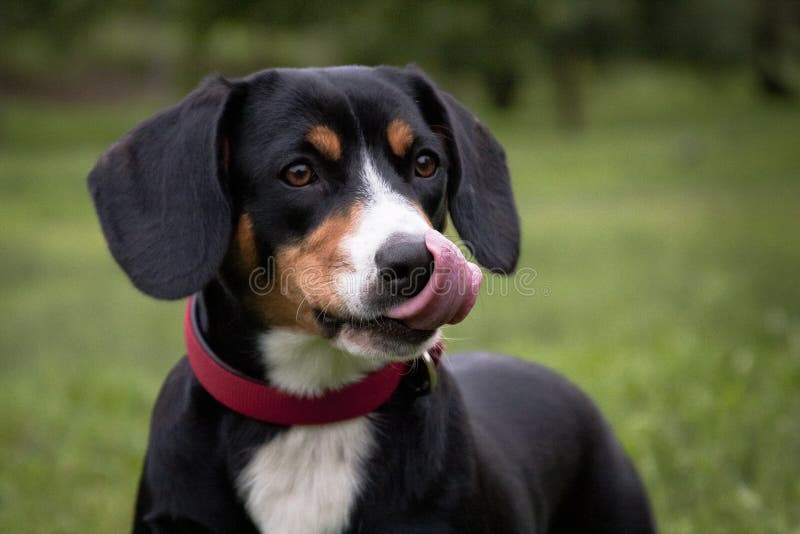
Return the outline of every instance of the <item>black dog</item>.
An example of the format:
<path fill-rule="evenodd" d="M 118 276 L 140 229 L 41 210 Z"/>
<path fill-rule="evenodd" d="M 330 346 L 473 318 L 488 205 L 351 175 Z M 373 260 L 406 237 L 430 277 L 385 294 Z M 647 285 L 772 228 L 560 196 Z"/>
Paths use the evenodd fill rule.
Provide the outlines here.
<path fill-rule="evenodd" d="M 627 456 L 591 401 L 564 379 L 542 367 L 494 354 L 455 355 L 436 371 L 433 363 L 439 350 L 439 326 L 463 319 L 474 301 L 481 274 L 441 234 L 448 210 L 461 237 L 472 247 L 477 261 L 494 272 L 512 272 L 518 258 L 519 226 L 503 149 L 470 113 L 415 69 L 345 67 L 339 68 L 263 71 L 235 81 L 211 77 L 179 104 L 146 121 L 110 148 L 89 175 L 89 184 L 110 251 L 136 286 L 148 295 L 170 299 L 192 296 L 186 330 L 189 357 L 181 360 L 167 378 L 156 404 L 135 515 L 134 532 L 278 533 L 653 532 L 647 496 Z"/>

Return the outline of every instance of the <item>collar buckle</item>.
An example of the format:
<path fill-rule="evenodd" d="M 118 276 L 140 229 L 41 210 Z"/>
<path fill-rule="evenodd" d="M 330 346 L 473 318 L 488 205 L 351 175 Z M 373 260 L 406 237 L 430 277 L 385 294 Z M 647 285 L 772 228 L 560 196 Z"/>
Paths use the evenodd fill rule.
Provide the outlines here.
<path fill-rule="evenodd" d="M 419 397 L 427 395 L 433 392 L 437 388 L 438 382 L 438 373 L 437 369 L 441 355 L 442 348 L 438 345 L 433 348 L 424 351 L 416 361 L 410 366 L 411 372 L 406 378 L 405 382 L 413 395 Z"/>
<path fill-rule="evenodd" d="M 436 362 L 427 350 L 422 353 L 422 360 L 425 365 L 427 372 L 428 383 L 427 392 L 432 392 L 436 389 L 438 382 L 438 377 L 436 365 Z"/>

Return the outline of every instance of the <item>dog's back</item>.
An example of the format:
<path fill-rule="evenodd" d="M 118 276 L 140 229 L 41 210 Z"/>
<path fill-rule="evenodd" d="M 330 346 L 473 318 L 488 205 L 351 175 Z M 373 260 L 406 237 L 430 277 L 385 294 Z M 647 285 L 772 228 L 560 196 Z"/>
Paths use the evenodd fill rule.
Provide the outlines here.
<path fill-rule="evenodd" d="M 450 356 L 447 364 L 459 386 L 472 428 L 483 476 L 500 488 L 517 488 L 511 492 L 501 489 L 492 507 L 500 517 L 524 517 L 530 514 L 530 522 L 536 524 L 541 531 L 562 533 L 581 532 L 651 532 L 652 519 L 645 491 L 633 466 L 607 423 L 591 400 L 573 384 L 544 366 L 501 355 L 484 353 L 469 353 Z"/>

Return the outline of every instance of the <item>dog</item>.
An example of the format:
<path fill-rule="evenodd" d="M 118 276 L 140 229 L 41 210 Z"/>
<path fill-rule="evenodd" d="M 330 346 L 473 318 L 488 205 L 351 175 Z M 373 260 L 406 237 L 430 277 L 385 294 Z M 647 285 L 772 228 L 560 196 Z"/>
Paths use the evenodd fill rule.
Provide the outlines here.
<path fill-rule="evenodd" d="M 655 531 L 646 492 L 629 458 L 593 403 L 566 379 L 541 366 L 510 357 L 484 353 L 453 355 L 440 365 L 441 325 L 462 321 L 476 298 L 482 272 L 442 235 L 448 215 L 477 262 L 493 273 L 512 273 L 519 256 L 520 230 L 504 150 L 485 126 L 416 67 L 349 67 L 265 70 L 237 80 L 210 76 L 182 101 L 142 123 L 103 153 L 88 177 L 89 187 L 110 252 L 138 290 L 162 300 L 190 297 L 185 324 L 187 353 L 170 372 L 156 401 L 134 515 L 133 533 L 628 533 Z"/>

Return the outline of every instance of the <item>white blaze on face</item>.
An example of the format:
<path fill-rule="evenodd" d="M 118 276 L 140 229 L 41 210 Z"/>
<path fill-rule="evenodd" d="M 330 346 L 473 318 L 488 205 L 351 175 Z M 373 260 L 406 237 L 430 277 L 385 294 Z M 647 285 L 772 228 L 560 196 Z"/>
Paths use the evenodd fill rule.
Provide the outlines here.
<path fill-rule="evenodd" d="M 337 289 L 350 314 L 357 317 L 374 318 L 381 311 L 369 309 L 368 302 L 369 293 L 375 290 L 378 279 L 378 269 L 374 259 L 377 252 L 389 236 L 398 233 L 423 236 L 430 226 L 419 210 L 407 199 L 392 190 L 377 171 L 369 155 L 365 153 L 363 157 L 362 178 L 364 193 L 364 206 L 354 232 L 342 240 L 341 248 L 349 258 L 353 271 L 339 274 L 336 281 Z"/>
<path fill-rule="evenodd" d="M 324 339 L 313 334 L 299 332 L 286 328 L 274 328 L 262 335 L 261 348 L 271 381 L 284 390 L 302 394 L 313 394 L 357 380 L 393 359 L 403 359 L 417 355 L 439 341 L 439 329 L 417 347 L 398 341 L 396 345 L 387 347 L 386 341 L 376 342 L 373 332 L 344 324 L 334 339 Z M 374 255 L 391 235 L 401 233 L 419 236 L 421 241 L 430 227 L 426 218 L 410 201 L 392 190 L 377 172 L 370 158 L 365 154 L 362 166 L 363 202 L 350 226 L 352 230 L 340 240 L 338 245 L 345 267 L 332 272 L 331 282 L 344 310 L 332 309 L 334 313 L 361 319 L 375 319 L 387 310 L 372 309 L 371 298 L 378 289 L 379 277 Z"/>

